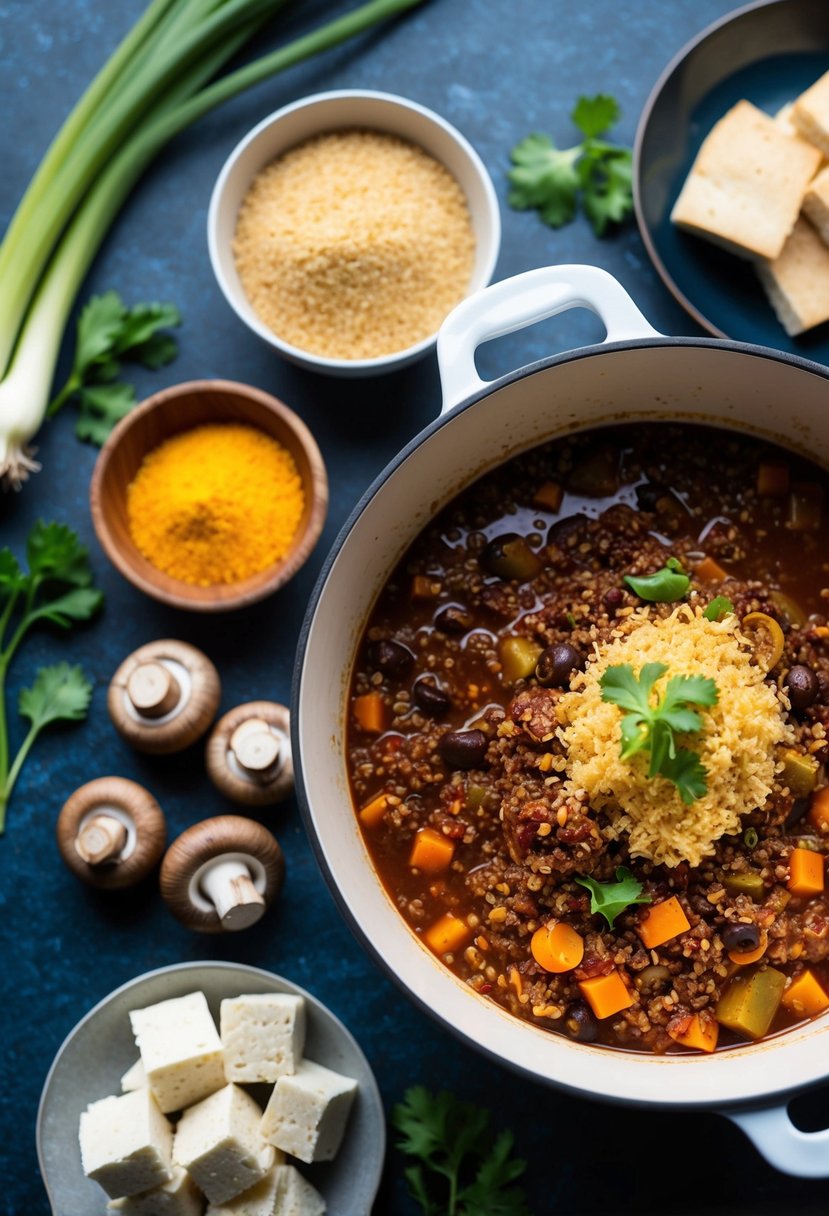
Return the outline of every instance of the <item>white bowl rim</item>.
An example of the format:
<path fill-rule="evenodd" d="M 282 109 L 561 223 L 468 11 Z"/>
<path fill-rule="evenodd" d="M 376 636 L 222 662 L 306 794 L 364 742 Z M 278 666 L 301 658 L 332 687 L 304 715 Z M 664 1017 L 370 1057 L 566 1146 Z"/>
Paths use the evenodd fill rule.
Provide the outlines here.
<path fill-rule="evenodd" d="M 501 219 L 496 192 L 489 172 L 475 148 L 457 128 L 439 114 L 418 102 L 396 94 L 371 89 L 338 89 L 313 94 L 290 103 L 266 116 L 237 143 L 224 162 L 211 193 L 207 221 L 208 251 L 215 278 L 227 302 L 240 320 L 266 342 L 295 362 L 325 372 L 355 374 L 391 370 L 415 360 L 435 345 L 438 331 L 404 349 L 388 355 L 362 359 L 332 358 L 315 354 L 285 341 L 259 320 L 252 309 L 250 316 L 240 309 L 229 286 L 221 264 L 218 234 L 219 216 L 227 183 L 240 156 L 263 132 L 293 113 L 325 103 L 353 98 L 374 100 L 414 112 L 435 125 L 451 138 L 467 157 L 480 181 L 492 234 L 481 274 L 481 288 L 491 281 L 500 251 Z"/>

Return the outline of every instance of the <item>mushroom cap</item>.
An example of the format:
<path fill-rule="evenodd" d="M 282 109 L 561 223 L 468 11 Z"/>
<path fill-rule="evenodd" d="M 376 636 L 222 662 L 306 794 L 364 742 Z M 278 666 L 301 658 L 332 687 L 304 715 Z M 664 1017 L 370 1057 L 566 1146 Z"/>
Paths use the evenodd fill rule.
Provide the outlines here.
<path fill-rule="evenodd" d="M 99 889 L 114 890 L 135 885 L 148 875 L 160 861 L 166 841 L 166 822 L 163 812 L 152 794 L 136 782 L 117 776 L 108 776 L 95 779 L 76 789 L 63 806 L 56 822 L 56 834 L 59 851 L 68 868 L 83 881 Z M 98 818 L 110 821 L 112 841 L 123 840 L 116 854 L 98 862 L 86 860 L 78 845 L 79 837 Z"/>
<path fill-rule="evenodd" d="M 288 708 L 276 702 L 254 701 L 239 705 L 221 717 L 212 730 L 206 746 L 206 765 L 208 774 L 216 787 L 231 800 L 246 805 L 257 806 L 275 804 L 287 798 L 293 790 L 294 774 L 290 737 L 290 714 Z M 245 724 L 257 721 L 268 724 L 278 742 L 279 754 L 274 766 L 261 772 L 247 771 L 237 758 L 232 745 L 243 732 Z"/>
<path fill-rule="evenodd" d="M 284 876 L 284 857 L 277 840 L 265 827 L 253 820 L 241 816 L 223 815 L 199 822 L 184 831 L 170 846 L 162 862 L 160 874 L 161 894 L 173 915 L 187 927 L 202 932 L 212 933 L 226 930 L 215 907 L 199 886 L 206 868 L 223 860 L 240 863 L 248 869 L 251 881 L 266 909 L 278 895 Z"/>
<path fill-rule="evenodd" d="M 163 639 L 143 645 L 127 657 L 116 671 L 110 683 L 107 700 L 109 713 L 116 730 L 138 751 L 155 754 L 168 754 L 182 750 L 192 744 L 208 729 L 216 714 L 221 696 L 221 684 L 217 669 L 207 656 L 191 644 L 173 639 Z M 147 713 L 138 713 L 130 698 L 128 689 L 139 669 L 150 665 L 166 668 L 179 688 L 179 699 L 172 709 L 159 715 L 154 707 Z"/>

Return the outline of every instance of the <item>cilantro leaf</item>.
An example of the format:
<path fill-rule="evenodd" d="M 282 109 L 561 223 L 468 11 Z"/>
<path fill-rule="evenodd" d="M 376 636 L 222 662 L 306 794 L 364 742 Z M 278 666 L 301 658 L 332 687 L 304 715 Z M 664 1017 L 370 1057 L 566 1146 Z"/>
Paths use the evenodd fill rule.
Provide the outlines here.
<path fill-rule="evenodd" d="M 690 585 L 690 579 L 684 572 L 676 558 L 669 558 L 663 567 L 652 574 L 643 576 L 624 575 L 624 581 L 640 598 L 649 602 L 670 603 L 683 598 L 688 592 Z"/>
<path fill-rule="evenodd" d="M 720 595 L 713 598 L 703 612 L 703 616 L 707 619 L 713 622 L 720 620 L 723 616 L 734 612 L 734 606 L 731 600 L 727 596 Z"/>
<path fill-rule="evenodd" d="M 692 706 L 709 708 L 718 702 L 718 691 L 714 679 L 700 675 L 677 675 L 669 679 L 661 696 L 654 700 L 654 685 L 669 670 L 665 664 L 656 662 L 643 665 L 637 678 L 630 663 L 610 666 L 599 679 L 603 701 L 617 705 L 622 711 L 620 756 L 625 761 L 643 751 L 649 752 L 648 777 L 662 775 L 675 784 L 683 801 L 688 805 L 707 791 L 706 771 L 695 752 L 676 746 L 675 734 L 695 734 L 702 729 L 702 718 Z"/>
<path fill-rule="evenodd" d="M 181 319 L 177 307 L 168 303 L 140 303 L 129 309 L 114 290 L 92 297 L 81 312 L 78 320 L 76 346 L 72 368 L 66 382 L 48 407 L 48 416 L 52 416 L 70 399 L 74 399 L 82 411 L 75 430 L 79 438 L 101 445 L 113 427 L 135 404 L 136 396 L 132 386 L 118 380 L 122 360 L 127 359 L 153 369 L 161 368 L 177 356 L 177 343 L 166 331 L 179 324 Z"/>
<path fill-rule="evenodd" d="M 523 1192 L 513 1185 L 525 1170 L 525 1162 L 512 1156 L 513 1136 L 506 1130 L 493 1138 L 489 1131 L 489 1111 L 460 1101 L 446 1091 L 433 1094 L 420 1085 L 406 1091 L 403 1102 L 394 1106 L 391 1122 L 400 1135 L 396 1147 L 406 1155 L 416 1160 L 403 1171 L 411 1193 L 425 1216 L 530 1216 Z"/>
<path fill-rule="evenodd" d="M 0 550 L 0 595 L 6 595 L 17 591 L 23 584 L 24 578 L 23 573 L 17 560 L 9 548 L 5 547 Z"/>
<path fill-rule="evenodd" d="M 38 672 L 33 687 L 21 689 L 19 696 L 19 713 L 32 722 L 32 732 L 38 732 L 51 723 L 62 720 L 71 721 L 82 721 L 86 716 L 92 693 L 92 685 L 86 678 L 81 667 L 63 662 L 53 666 L 41 668 Z"/>
<path fill-rule="evenodd" d="M 88 559 L 88 552 L 74 531 L 64 524 L 39 520 L 34 524 L 27 541 L 27 558 L 31 577 L 38 582 L 45 580 L 68 583 L 74 586 L 88 586 L 92 580 L 92 574 Z"/>
<path fill-rule="evenodd" d="M 547 134 L 533 133 L 513 147 L 510 156 L 512 166 L 507 175 L 511 187 L 508 197 L 509 205 L 518 210 L 537 209 L 542 220 L 555 229 L 573 220 L 580 200 L 597 236 L 603 235 L 610 224 L 622 222 L 633 210 L 632 179 L 632 154 L 631 149 L 597 138 L 618 120 L 620 112 L 617 101 L 609 95 L 601 94 L 592 97 L 580 96 L 571 114 L 572 121 L 585 137 L 582 142 L 566 149 L 559 148 Z"/>
<path fill-rule="evenodd" d="M 601 882 L 588 876 L 576 875 L 574 880 L 591 892 L 591 913 L 603 915 L 610 928 L 614 927 L 615 919 L 628 908 L 635 905 L 651 903 L 651 897 L 642 894 L 643 888 L 641 883 L 637 881 L 629 869 L 622 866 L 615 870 L 616 882 Z"/>

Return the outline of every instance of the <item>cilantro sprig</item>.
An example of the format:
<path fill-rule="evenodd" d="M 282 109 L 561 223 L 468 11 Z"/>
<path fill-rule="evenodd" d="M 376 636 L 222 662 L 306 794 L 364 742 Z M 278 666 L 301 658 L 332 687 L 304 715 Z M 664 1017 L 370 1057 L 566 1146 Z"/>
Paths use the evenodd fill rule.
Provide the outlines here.
<path fill-rule="evenodd" d="M 424 1216 L 530 1216 L 523 1191 L 514 1184 L 526 1168 L 526 1161 L 512 1157 L 513 1135 L 506 1129 L 494 1136 L 489 1130 L 489 1111 L 461 1101 L 446 1091 L 434 1094 L 419 1085 L 406 1090 L 403 1102 L 393 1107 L 392 1124 L 401 1135 L 396 1144 L 399 1150 L 414 1161 L 404 1171 L 410 1193 L 419 1205 Z"/>
<path fill-rule="evenodd" d="M 614 928 L 615 918 L 631 906 L 653 902 L 650 897 L 642 894 L 643 888 L 628 868 L 621 866 L 615 869 L 616 882 L 602 882 L 587 876 L 576 875 L 574 880 L 591 892 L 591 913 L 603 915 L 610 928 Z"/>
<path fill-rule="evenodd" d="M 700 716 L 692 706 L 711 707 L 718 702 L 718 690 L 713 679 L 699 675 L 671 676 L 661 697 L 653 700 L 654 685 L 668 670 L 667 665 L 655 662 L 643 665 L 637 679 L 630 664 L 610 666 L 599 680 L 603 700 L 618 706 L 624 711 L 621 726 L 621 759 L 628 760 L 644 750 L 650 754 L 648 777 L 662 775 L 675 784 L 683 802 L 688 806 L 707 791 L 706 770 L 696 753 L 676 745 L 675 734 L 696 734 L 703 728 Z"/>
<path fill-rule="evenodd" d="M 27 633 L 38 622 L 46 621 L 65 629 L 90 618 L 101 606 L 103 595 L 94 585 L 88 555 L 75 533 L 63 524 L 39 521 L 31 528 L 26 547 L 28 569 L 23 568 L 9 548 L 0 548 L 0 834 L 4 830 L 7 805 L 23 764 L 41 731 L 56 721 L 79 721 L 86 716 L 92 689 L 81 668 L 64 662 L 39 669 L 32 687 L 20 690 L 18 711 L 31 725 L 13 760 L 10 755 L 6 708 L 5 683 L 9 667 Z"/>
<path fill-rule="evenodd" d="M 76 399 L 80 411 L 75 428 L 78 438 L 101 446 L 117 422 L 127 414 L 136 402 L 135 387 L 118 379 L 125 359 L 155 370 L 171 362 L 177 355 L 177 344 L 171 335 L 163 331 L 180 324 L 180 315 L 176 307 L 168 303 L 140 303 L 131 308 L 126 306 L 117 292 L 110 291 L 89 300 L 78 318 L 76 347 L 72 367 L 67 381 L 48 407 L 47 416 L 51 417 L 70 399 Z"/>
<path fill-rule="evenodd" d="M 592 97 L 580 96 L 569 117 L 586 138 L 569 149 L 559 149 L 547 134 L 533 133 L 513 147 L 510 156 L 514 167 L 507 173 L 511 188 L 508 197 L 509 205 L 517 210 L 538 209 L 542 221 L 557 229 L 574 219 L 579 200 L 597 235 L 602 236 L 610 223 L 621 223 L 633 210 L 632 179 L 632 153 L 630 148 L 598 138 L 618 121 L 620 114 L 618 103 L 611 95 L 599 94 Z"/>

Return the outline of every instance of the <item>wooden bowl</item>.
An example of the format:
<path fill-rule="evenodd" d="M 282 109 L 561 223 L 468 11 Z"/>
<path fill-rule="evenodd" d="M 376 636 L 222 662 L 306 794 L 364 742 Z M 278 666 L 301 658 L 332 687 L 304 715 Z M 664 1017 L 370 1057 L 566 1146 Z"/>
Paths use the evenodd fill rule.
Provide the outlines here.
<path fill-rule="evenodd" d="M 90 493 L 93 526 L 107 556 L 124 577 L 145 594 L 172 606 L 200 612 L 218 612 L 240 608 L 265 598 L 286 583 L 308 558 L 321 533 L 328 506 L 328 483 L 324 462 L 313 436 L 296 414 L 273 396 L 245 384 L 220 380 L 186 382 L 156 393 L 131 411 L 115 428 L 99 454 L 92 477 Z M 234 583 L 199 586 L 180 580 L 156 568 L 139 552 L 130 533 L 127 514 L 127 491 L 146 454 L 170 437 L 200 424 L 232 421 L 253 426 L 275 439 L 292 455 L 301 478 L 306 502 L 294 541 L 282 560 L 245 580 Z"/>

